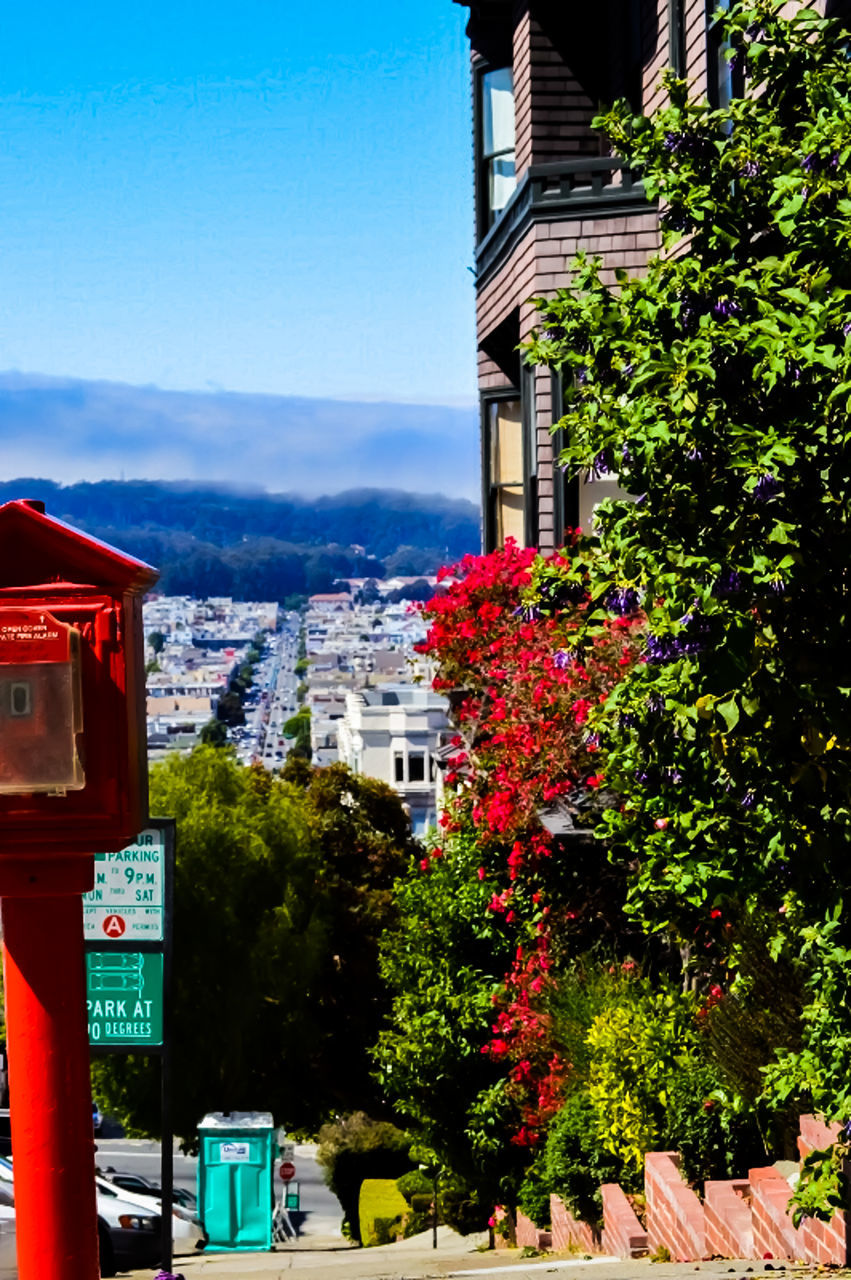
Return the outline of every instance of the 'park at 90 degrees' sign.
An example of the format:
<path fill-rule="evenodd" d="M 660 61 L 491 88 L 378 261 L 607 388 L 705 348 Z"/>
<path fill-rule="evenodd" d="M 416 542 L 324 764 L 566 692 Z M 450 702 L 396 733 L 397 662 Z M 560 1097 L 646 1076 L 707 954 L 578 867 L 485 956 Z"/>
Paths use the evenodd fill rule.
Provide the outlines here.
<path fill-rule="evenodd" d="M 86 956 L 88 1025 L 90 1045 L 134 1047 L 162 1045 L 163 1039 L 163 957 L 161 952 L 107 951 L 89 951 Z"/>
<path fill-rule="evenodd" d="M 164 937 L 163 907 L 164 901 L 165 833 L 162 829 L 148 828 L 141 832 L 135 843 L 117 852 L 95 854 L 94 888 L 83 896 L 85 938 L 88 943 L 129 942 L 161 942 Z"/>

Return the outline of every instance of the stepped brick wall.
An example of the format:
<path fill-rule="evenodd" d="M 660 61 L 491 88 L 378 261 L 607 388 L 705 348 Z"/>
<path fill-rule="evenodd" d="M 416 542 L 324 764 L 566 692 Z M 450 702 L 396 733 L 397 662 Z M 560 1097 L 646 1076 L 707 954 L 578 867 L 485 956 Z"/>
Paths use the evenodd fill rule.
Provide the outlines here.
<path fill-rule="evenodd" d="M 705 1228 L 703 1206 L 696 1195 L 683 1180 L 680 1171 L 680 1155 L 675 1152 L 656 1152 L 647 1154 L 645 1161 L 645 1191 L 647 1203 L 647 1232 L 650 1251 L 665 1247 L 676 1261 L 698 1261 L 706 1257 Z"/>
<path fill-rule="evenodd" d="M 549 1249 L 552 1245 L 552 1236 L 550 1232 L 538 1228 L 522 1211 L 518 1211 L 516 1219 L 516 1243 L 519 1248 L 531 1248 L 542 1251 Z"/>
<path fill-rule="evenodd" d="M 604 1252 L 622 1257 L 636 1258 L 646 1256 L 648 1252 L 648 1235 L 638 1220 L 630 1203 L 619 1184 L 602 1184 L 601 1190 L 604 1216 L 604 1226 L 602 1234 L 602 1243 Z"/>
<path fill-rule="evenodd" d="M 755 1255 L 761 1258 L 786 1258 L 792 1260 L 804 1258 L 804 1243 L 802 1233 L 794 1227 L 787 1207 L 792 1193 L 788 1182 L 775 1167 L 771 1166 L 751 1169 L 749 1175 L 752 1198 L 754 1241 Z"/>
<path fill-rule="evenodd" d="M 728 1181 L 706 1181 L 704 1193 L 705 1243 L 708 1255 L 735 1258 L 750 1258 L 755 1256 L 750 1190 L 748 1180 L 732 1180 Z"/>
<path fill-rule="evenodd" d="M 823 1150 L 833 1145 L 838 1139 L 842 1127 L 838 1124 L 829 1125 L 820 1117 L 813 1115 L 801 1115 L 799 1123 L 800 1130 L 797 1145 L 802 1161 L 812 1150 Z"/>
<path fill-rule="evenodd" d="M 586 1222 L 573 1216 L 559 1196 L 551 1195 L 550 1200 L 552 1235 L 552 1246 L 557 1251 L 566 1251 L 572 1248 L 591 1253 L 600 1252 L 600 1239 L 598 1233 Z"/>

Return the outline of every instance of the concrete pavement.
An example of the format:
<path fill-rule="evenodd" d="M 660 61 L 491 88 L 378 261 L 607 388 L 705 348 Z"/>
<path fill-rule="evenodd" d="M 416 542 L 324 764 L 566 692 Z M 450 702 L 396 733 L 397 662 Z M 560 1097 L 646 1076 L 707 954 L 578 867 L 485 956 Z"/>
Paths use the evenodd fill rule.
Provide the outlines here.
<path fill-rule="evenodd" d="M 298 1275 L 312 1273 L 314 1280 L 447 1280 L 451 1277 L 504 1277 L 508 1280 L 543 1280 L 551 1276 L 565 1280 L 782 1280 L 801 1280 L 826 1274 L 818 1269 L 777 1261 L 738 1261 L 724 1260 L 696 1263 L 653 1263 L 646 1259 L 634 1261 L 565 1253 L 523 1259 L 519 1250 L 481 1251 L 481 1237 L 461 1237 L 446 1227 L 439 1228 L 437 1250 L 431 1248 L 431 1232 L 392 1245 L 363 1249 L 341 1244 L 339 1240 L 314 1238 L 280 1246 L 272 1253 L 207 1254 L 176 1261 L 172 1271 L 188 1280 L 239 1280 L 256 1277 L 268 1280 L 291 1280 Z M 151 1280 L 151 1271 L 129 1273 L 138 1280 Z M 831 1270 L 831 1276 L 851 1276 L 851 1272 Z"/>

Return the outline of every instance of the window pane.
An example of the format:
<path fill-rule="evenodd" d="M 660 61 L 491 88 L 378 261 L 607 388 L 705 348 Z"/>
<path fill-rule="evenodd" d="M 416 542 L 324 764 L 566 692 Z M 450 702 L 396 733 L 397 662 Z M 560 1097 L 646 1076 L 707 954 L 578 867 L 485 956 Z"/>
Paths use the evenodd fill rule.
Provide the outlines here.
<path fill-rule="evenodd" d="M 485 73 L 482 82 L 483 93 L 482 112 L 483 134 L 483 152 L 486 157 L 503 151 L 513 151 L 515 146 L 515 125 L 513 72 L 510 66 Z"/>
<path fill-rule="evenodd" d="M 519 400 L 492 401 L 490 409 L 491 469 L 490 484 L 495 485 L 523 485 L 523 453 L 521 404 Z"/>
<path fill-rule="evenodd" d="M 421 782 L 425 780 L 425 757 L 423 753 L 411 753 L 408 758 L 409 770 L 409 782 Z"/>
<path fill-rule="evenodd" d="M 489 162 L 489 199 L 490 209 L 492 213 L 502 212 L 516 186 L 515 165 L 515 159 L 513 154 L 496 158 Z"/>
<path fill-rule="evenodd" d="M 394 780 L 397 782 L 404 782 L 404 755 L 401 753 L 394 753 Z"/>
<path fill-rule="evenodd" d="M 497 545 L 502 547 L 508 537 L 513 537 L 519 546 L 525 546 L 525 515 L 524 492 L 522 485 L 500 487 L 495 496 L 495 527 Z"/>

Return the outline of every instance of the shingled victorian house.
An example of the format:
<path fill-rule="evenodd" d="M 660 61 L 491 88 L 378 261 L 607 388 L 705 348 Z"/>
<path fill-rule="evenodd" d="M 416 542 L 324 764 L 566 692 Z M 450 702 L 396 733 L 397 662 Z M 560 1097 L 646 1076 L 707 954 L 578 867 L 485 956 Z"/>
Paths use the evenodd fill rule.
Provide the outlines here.
<path fill-rule="evenodd" d="M 609 274 L 619 267 L 639 271 L 658 244 L 658 216 L 638 181 L 607 152 L 589 124 L 600 106 L 626 96 L 638 110 L 650 111 L 662 100 L 661 73 L 668 65 L 687 75 L 697 89 L 721 104 L 736 90 L 720 39 L 704 0 L 455 0 L 469 8 L 474 98 L 477 328 L 482 424 L 484 543 L 488 551 L 508 538 L 546 550 L 561 544 L 564 527 L 587 526 L 592 508 L 611 479 L 563 475 L 554 462 L 554 442 L 548 428 L 561 417 L 561 387 L 549 370 L 524 368 L 516 348 L 535 322 L 531 299 L 566 282 L 566 264 L 579 248 L 602 257 Z"/>

